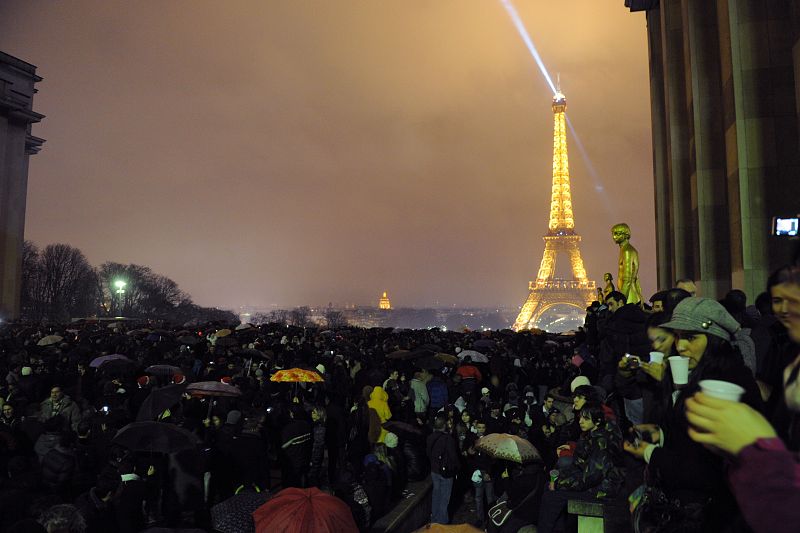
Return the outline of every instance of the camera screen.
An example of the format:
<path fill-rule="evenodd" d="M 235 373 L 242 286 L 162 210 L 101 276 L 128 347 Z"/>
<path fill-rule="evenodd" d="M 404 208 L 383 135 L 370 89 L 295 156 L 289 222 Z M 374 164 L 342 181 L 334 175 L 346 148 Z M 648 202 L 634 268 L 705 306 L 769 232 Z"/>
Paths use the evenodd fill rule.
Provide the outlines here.
<path fill-rule="evenodd" d="M 798 226 L 799 218 L 775 218 L 775 235 L 780 236 L 798 236 Z"/>

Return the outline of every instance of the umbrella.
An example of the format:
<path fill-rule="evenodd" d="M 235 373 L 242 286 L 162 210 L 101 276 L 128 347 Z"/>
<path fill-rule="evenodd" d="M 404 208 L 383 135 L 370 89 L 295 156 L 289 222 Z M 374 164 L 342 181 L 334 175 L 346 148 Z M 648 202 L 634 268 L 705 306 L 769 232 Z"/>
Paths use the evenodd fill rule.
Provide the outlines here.
<path fill-rule="evenodd" d="M 232 336 L 224 336 L 226 337 L 218 338 L 215 342 L 215 346 L 224 348 L 229 347 L 237 346 L 241 343 L 238 339 Z"/>
<path fill-rule="evenodd" d="M 340 499 L 312 487 L 308 489 L 288 488 L 283 490 L 252 513 L 255 524 L 256 533 L 304 533 L 308 532 L 321 533 L 358 533 L 358 529 L 353 519 L 352 513 L 348 505 Z"/>
<path fill-rule="evenodd" d="M 275 354 L 271 351 L 263 352 L 259 350 L 251 348 L 246 348 L 238 352 L 241 356 L 246 357 L 251 359 L 256 357 L 265 359 L 269 359 Z"/>
<path fill-rule="evenodd" d="M 59 343 L 63 340 L 63 337 L 58 335 L 48 335 L 39 340 L 37 343 L 38 346 L 48 346 Z"/>
<path fill-rule="evenodd" d="M 185 335 L 177 338 L 177 341 L 181 344 L 191 346 L 201 343 L 202 339 L 196 336 L 192 335 Z"/>
<path fill-rule="evenodd" d="M 145 371 L 146 373 L 157 376 L 172 376 L 177 373 L 182 373 L 182 369 L 176 366 L 163 364 L 159 364 L 155 365 L 152 365 L 146 368 Z"/>
<path fill-rule="evenodd" d="M 503 433 L 493 433 L 480 438 L 476 447 L 481 451 L 492 457 L 522 464 L 523 463 L 534 461 L 540 461 L 541 457 L 537 449 L 527 440 L 517 436 Z"/>
<path fill-rule="evenodd" d="M 391 353 L 386 356 L 387 359 L 406 359 L 411 353 L 410 351 L 406 350 L 398 350 Z"/>
<path fill-rule="evenodd" d="M 271 376 L 270 380 L 274 382 L 322 382 L 324 381 L 318 372 L 300 368 L 290 368 L 292 369 L 280 370 Z"/>
<path fill-rule="evenodd" d="M 435 358 L 445 363 L 450 364 L 454 364 L 458 362 L 458 358 L 454 355 L 449 354 L 445 353 L 436 353 Z"/>
<path fill-rule="evenodd" d="M 121 354 L 111 354 L 109 355 L 101 356 L 94 359 L 90 362 L 89 366 L 94 368 L 98 368 L 104 364 L 112 361 L 119 360 L 130 361 L 128 358 Z"/>
<path fill-rule="evenodd" d="M 251 324 L 247 323 L 244 323 L 237 325 L 235 328 L 236 331 L 240 331 L 249 329 L 253 327 Z"/>
<path fill-rule="evenodd" d="M 414 360 L 414 365 L 418 368 L 428 370 L 436 370 L 440 369 L 445 366 L 444 362 L 434 357 L 425 357 Z"/>
<path fill-rule="evenodd" d="M 231 334 L 232 333 L 230 329 L 222 329 L 218 331 L 217 331 L 215 335 L 217 339 L 223 338 Z"/>
<path fill-rule="evenodd" d="M 473 347 L 478 348 L 491 348 L 495 347 L 496 343 L 494 340 L 490 339 L 480 339 L 473 342 Z"/>
<path fill-rule="evenodd" d="M 183 450 L 194 449 L 200 442 L 196 436 L 188 431 L 171 424 L 151 421 L 142 421 L 128 424 L 118 431 L 112 442 L 133 451 L 142 451 L 162 453 L 171 453 Z"/>
<path fill-rule="evenodd" d="M 221 533 L 255 533 L 255 525 L 252 513 L 266 502 L 271 497 L 267 491 L 261 492 L 243 492 L 233 496 L 211 507 L 212 528 Z"/>
<path fill-rule="evenodd" d="M 239 388 L 225 383 L 214 381 L 206 381 L 190 384 L 185 391 L 193 396 L 208 397 L 236 397 L 241 396 L 241 392 Z"/>
<path fill-rule="evenodd" d="M 426 350 L 434 352 L 443 352 L 443 348 L 440 346 L 435 344 L 429 343 L 428 344 L 424 344 L 418 347 L 418 350 Z"/>
<path fill-rule="evenodd" d="M 179 402 L 187 387 L 186 384 L 175 384 L 153 389 L 143 402 L 139 409 L 136 420 L 139 421 L 153 421 L 157 419 L 159 415 Z"/>
<path fill-rule="evenodd" d="M 473 350 L 462 350 L 458 355 L 459 358 L 463 360 L 465 357 L 469 356 L 473 362 L 480 363 L 488 363 L 488 357 L 484 354 L 480 352 Z"/>
<path fill-rule="evenodd" d="M 387 431 L 397 435 L 412 439 L 421 439 L 425 437 L 425 431 L 421 427 L 408 423 L 397 420 L 390 420 L 383 424 L 383 428 Z"/>

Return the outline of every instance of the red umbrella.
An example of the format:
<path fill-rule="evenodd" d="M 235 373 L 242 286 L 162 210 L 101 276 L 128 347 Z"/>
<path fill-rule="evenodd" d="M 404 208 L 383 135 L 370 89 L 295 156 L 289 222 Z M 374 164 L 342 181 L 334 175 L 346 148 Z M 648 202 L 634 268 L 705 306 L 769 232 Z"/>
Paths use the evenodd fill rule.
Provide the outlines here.
<path fill-rule="evenodd" d="M 345 502 L 316 488 L 312 487 L 308 489 L 292 488 L 284 489 L 252 513 L 256 528 L 256 533 L 271 533 L 275 532 L 290 533 L 358 533 L 358 529 L 353 518 L 349 507 Z"/>

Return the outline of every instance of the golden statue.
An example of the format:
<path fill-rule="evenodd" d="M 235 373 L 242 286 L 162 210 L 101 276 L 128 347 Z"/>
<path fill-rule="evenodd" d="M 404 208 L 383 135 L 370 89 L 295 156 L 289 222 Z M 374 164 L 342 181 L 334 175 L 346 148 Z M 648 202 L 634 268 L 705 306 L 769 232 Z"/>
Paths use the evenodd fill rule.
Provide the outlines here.
<path fill-rule="evenodd" d="M 618 244 L 620 248 L 619 256 L 618 285 L 618 291 L 626 296 L 626 303 L 640 303 L 642 300 L 642 292 L 638 277 L 639 263 L 638 252 L 630 243 L 631 232 L 629 226 L 623 222 L 612 227 L 612 235 L 614 242 Z"/>

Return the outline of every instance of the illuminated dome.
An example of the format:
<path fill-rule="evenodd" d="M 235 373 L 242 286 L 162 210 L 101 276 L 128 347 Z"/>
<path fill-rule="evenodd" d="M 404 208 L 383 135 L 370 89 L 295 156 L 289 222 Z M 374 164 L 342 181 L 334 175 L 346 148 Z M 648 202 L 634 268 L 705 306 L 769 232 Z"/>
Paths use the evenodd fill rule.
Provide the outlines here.
<path fill-rule="evenodd" d="M 391 310 L 391 304 L 386 291 L 382 292 L 382 296 L 379 300 L 379 306 L 378 304 L 379 309 L 384 310 Z"/>

